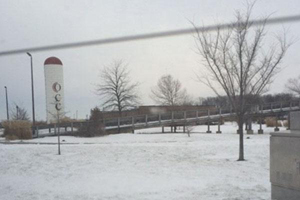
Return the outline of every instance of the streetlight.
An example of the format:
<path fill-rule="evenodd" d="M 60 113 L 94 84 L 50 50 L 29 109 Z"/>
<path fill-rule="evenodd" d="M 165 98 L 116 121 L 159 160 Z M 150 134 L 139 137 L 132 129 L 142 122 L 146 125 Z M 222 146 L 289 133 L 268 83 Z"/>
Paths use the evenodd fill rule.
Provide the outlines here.
<path fill-rule="evenodd" d="M 17 111 L 16 116 L 16 120 L 19 120 L 19 108 L 17 104 L 16 106 L 16 113 Z"/>
<path fill-rule="evenodd" d="M 8 104 L 8 100 L 7 87 L 5 86 L 4 85 L 6 97 L 6 103 L 7 117 L 7 121 L 9 121 L 9 117 Z"/>
<path fill-rule="evenodd" d="M 33 61 L 32 56 L 28 51 L 27 54 L 30 58 L 31 60 L 31 81 L 32 97 L 32 113 L 33 117 L 32 115 L 33 123 L 33 128 L 35 125 L 35 114 L 34 99 L 34 89 L 33 74 Z"/>

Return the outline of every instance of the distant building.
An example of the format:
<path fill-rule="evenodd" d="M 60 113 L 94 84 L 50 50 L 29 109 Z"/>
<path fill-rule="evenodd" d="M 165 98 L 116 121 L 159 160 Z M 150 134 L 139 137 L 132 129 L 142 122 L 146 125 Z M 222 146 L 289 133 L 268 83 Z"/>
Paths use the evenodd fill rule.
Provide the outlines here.
<path fill-rule="evenodd" d="M 126 110 L 122 112 L 121 117 L 126 117 L 142 115 L 155 115 L 173 112 L 188 111 L 203 111 L 203 113 L 208 114 L 205 112 L 209 109 L 212 110 L 217 108 L 214 106 L 194 105 L 188 105 L 168 106 L 156 106 L 152 105 L 154 106 L 140 106 L 136 109 Z M 109 111 L 107 112 L 103 112 L 103 117 L 107 119 L 108 118 L 116 118 L 120 117 L 119 112 L 117 111 Z"/>

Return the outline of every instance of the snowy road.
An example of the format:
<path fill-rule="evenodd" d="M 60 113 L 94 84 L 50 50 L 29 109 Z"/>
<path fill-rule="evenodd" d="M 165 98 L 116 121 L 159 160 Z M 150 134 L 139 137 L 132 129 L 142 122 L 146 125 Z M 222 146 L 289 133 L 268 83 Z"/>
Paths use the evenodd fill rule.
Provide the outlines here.
<path fill-rule="evenodd" d="M 124 134 L 114 135 L 98 138 L 85 138 L 61 137 L 67 142 L 92 142 L 97 144 L 62 145 L 62 156 L 57 156 L 57 145 L 6 145 L 0 144 L 0 200 L 23 199 L 27 200 L 42 199 L 70 199 L 102 199 L 117 200 L 121 199 L 162 200 L 170 199 L 205 200 L 221 200 L 237 199 L 248 200 L 270 199 L 269 164 L 269 134 L 259 135 L 251 135 L 249 139 L 245 139 L 245 152 L 246 162 L 237 162 L 238 152 L 238 137 L 234 125 L 228 124 L 223 128 L 223 134 L 193 134 L 190 138 L 185 134 Z M 36 139 L 31 141 L 55 142 L 57 137 Z M 194 133 L 203 130 L 207 127 L 200 126 L 194 129 Z M 151 132 L 151 130 L 140 130 L 140 132 Z M 265 129 L 265 132 L 269 132 L 273 129 Z M 156 132 L 159 129 L 151 129 Z M 213 131 L 217 127 L 212 127 Z"/>

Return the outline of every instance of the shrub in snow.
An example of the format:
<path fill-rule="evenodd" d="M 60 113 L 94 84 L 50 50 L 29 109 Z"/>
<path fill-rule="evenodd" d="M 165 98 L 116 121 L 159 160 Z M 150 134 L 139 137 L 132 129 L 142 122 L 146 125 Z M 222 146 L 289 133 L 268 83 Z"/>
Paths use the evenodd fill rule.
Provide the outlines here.
<path fill-rule="evenodd" d="M 90 120 L 82 125 L 78 130 L 78 136 L 83 137 L 91 137 L 103 135 L 105 134 L 105 130 L 103 122 L 103 114 L 98 107 L 95 107 L 95 108 L 91 110 L 90 119 Z"/>
<path fill-rule="evenodd" d="M 32 139 L 31 123 L 27 121 L 16 120 L 14 121 L 6 121 L 2 123 L 4 127 L 4 135 L 7 140 L 26 139 Z"/>
<path fill-rule="evenodd" d="M 272 117 L 268 117 L 265 119 L 265 123 L 267 127 L 275 127 L 276 125 L 276 118 Z M 280 121 L 277 121 L 277 126 L 279 127 L 283 126 L 282 125 Z"/>
<path fill-rule="evenodd" d="M 105 130 L 103 125 L 102 123 L 88 122 L 84 124 L 78 128 L 77 136 L 82 137 L 91 137 L 100 136 L 105 134 Z"/>

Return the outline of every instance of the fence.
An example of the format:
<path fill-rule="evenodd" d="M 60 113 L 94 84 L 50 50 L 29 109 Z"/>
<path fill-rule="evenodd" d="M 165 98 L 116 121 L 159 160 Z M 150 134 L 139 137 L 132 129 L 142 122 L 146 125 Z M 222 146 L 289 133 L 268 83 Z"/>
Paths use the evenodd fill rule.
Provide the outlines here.
<path fill-rule="evenodd" d="M 176 126 L 193 123 L 196 124 L 203 124 L 217 122 L 221 119 L 231 119 L 235 117 L 235 114 L 230 106 L 225 108 L 216 108 L 205 110 L 176 111 L 164 113 L 159 114 L 139 115 L 132 117 L 113 118 L 109 119 L 104 119 L 98 122 L 87 121 L 79 122 L 75 122 L 63 123 L 59 124 L 61 132 L 61 134 L 69 134 L 74 135 L 80 128 L 84 127 L 88 128 L 93 126 L 97 123 L 103 124 L 105 131 L 110 133 L 123 131 L 121 132 L 128 132 L 135 129 L 155 127 L 164 126 Z M 275 102 L 267 104 L 246 105 L 250 107 L 247 115 L 263 117 L 270 116 L 275 116 L 287 114 L 289 112 L 295 110 L 299 110 L 300 106 L 299 107 L 300 101 L 291 101 L 287 102 Z M 35 133 L 35 137 L 39 137 L 43 135 L 57 135 L 56 124 L 48 124 L 50 125 L 45 125 L 33 127 Z M 40 134 L 46 131 L 44 130 L 47 129 L 48 133 Z"/>

